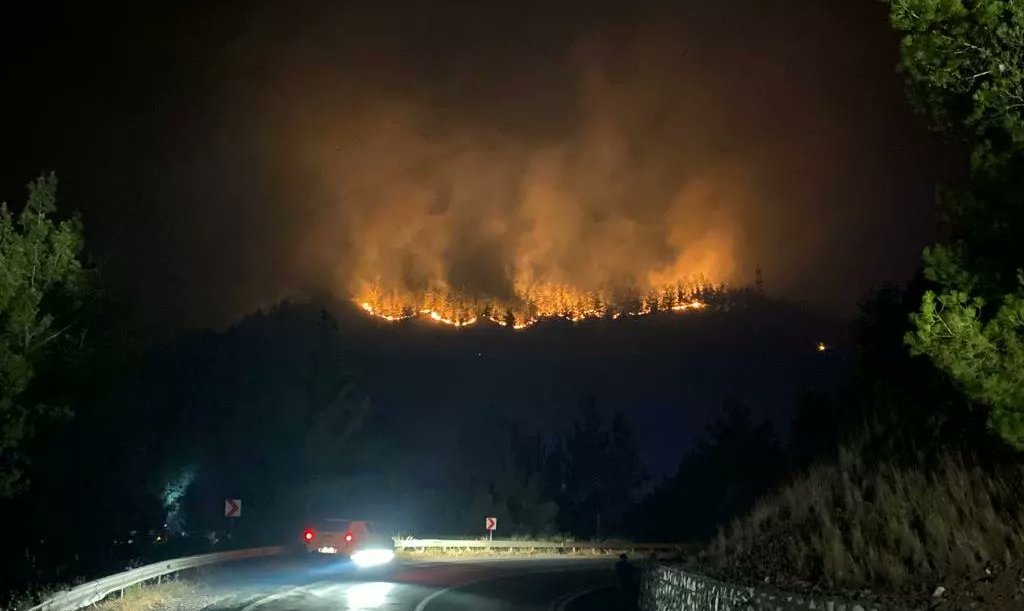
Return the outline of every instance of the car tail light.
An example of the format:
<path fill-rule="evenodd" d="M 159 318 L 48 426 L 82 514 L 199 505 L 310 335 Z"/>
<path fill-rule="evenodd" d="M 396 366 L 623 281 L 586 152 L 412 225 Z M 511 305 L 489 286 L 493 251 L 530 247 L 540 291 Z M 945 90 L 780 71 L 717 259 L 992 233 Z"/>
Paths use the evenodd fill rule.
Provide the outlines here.
<path fill-rule="evenodd" d="M 313 540 L 314 534 L 312 530 L 308 529 L 304 531 L 304 540 L 308 542 Z"/>
<path fill-rule="evenodd" d="M 352 542 L 354 538 L 352 533 L 350 532 L 346 532 L 344 539 L 346 543 L 350 543 Z"/>

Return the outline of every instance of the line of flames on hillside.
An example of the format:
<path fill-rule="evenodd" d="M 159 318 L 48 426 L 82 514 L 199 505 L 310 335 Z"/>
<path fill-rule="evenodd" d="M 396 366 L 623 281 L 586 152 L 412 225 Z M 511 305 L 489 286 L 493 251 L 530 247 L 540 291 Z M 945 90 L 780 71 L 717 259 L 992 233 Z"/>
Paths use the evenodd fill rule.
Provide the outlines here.
<path fill-rule="evenodd" d="M 399 291 L 390 291 L 374 286 L 354 300 L 362 310 L 375 317 L 392 322 L 421 317 L 457 328 L 470 326 L 485 320 L 500 326 L 523 329 L 545 319 L 561 318 L 573 322 L 604 318 L 617 319 L 623 316 L 642 316 L 658 312 L 684 312 L 703 309 L 725 292 L 724 286 L 698 281 L 664 286 L 645 290 L 581 291 L 562 285 L 542 284 L 519 292 L 511 299 L 470 297 L 453 291 L 425 291 L 419 294 Z"/>

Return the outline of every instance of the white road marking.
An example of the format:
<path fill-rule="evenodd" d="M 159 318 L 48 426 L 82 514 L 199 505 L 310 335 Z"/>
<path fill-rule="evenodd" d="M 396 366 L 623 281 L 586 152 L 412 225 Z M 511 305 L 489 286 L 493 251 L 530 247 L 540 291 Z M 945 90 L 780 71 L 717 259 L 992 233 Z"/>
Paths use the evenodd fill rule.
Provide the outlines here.
<path fill-rule="evenodd" d="M 438 597 L 448 592 L 467 585 L 471 583 L 466 584 L 462 584 L 458 586 L 452 586 L 438 590 L 430 594 L 422 600 L 420 602 L 416 607 L 414 611 L 424 611 L 429 603 Z"/>
<path fill-rule="evenodd" d="M 456 590 L 470 586 L 504 579 L 530 576 L 534 575 L 555 573 L 559 572 L 572 571 L 590 570 L 591 567 L 577 567 L 568 569 L 552 569 L 523 572 L 513 572 L 506 574 L 471 581 L 451 586 L 435 591 L 427 596 L 416 606 L 414 611 L 425 611 L 429 603 L 435 599 L 443 595 Z"/>
<path fill-rule="evenodd" d="M 320 581 L 309 584 L 289 588 L 280 592 L 266 596 L 257 600 L 242 608 L 240 611 L 252 611 L 257 608 L 266 604 L 293 594 L 302 592 L 306 590 L 312 589 L 329 582 Z"/>
<path fill-rule="evenodd" d="M 562 608 L 562 603 L 567 596 L 569 596 L 569 593 L 563 593 L 557 597 L 550 603 L 548 607 L 548 611 L 554 611 L 558 609 Z"/>

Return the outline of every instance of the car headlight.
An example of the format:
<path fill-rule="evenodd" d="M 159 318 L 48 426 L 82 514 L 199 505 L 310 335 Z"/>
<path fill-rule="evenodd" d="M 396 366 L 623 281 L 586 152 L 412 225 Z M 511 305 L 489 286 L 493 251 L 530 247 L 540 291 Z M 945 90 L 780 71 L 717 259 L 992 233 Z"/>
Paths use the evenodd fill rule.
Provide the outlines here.
<path fill-rule="evenodd" d="M 395 551 L 387 549 L 365 549 L 354 552 L 351 556 L 353 563 L 360 568 L 365 567 L 376 566 L 386 564 L 393 560 Z"/>

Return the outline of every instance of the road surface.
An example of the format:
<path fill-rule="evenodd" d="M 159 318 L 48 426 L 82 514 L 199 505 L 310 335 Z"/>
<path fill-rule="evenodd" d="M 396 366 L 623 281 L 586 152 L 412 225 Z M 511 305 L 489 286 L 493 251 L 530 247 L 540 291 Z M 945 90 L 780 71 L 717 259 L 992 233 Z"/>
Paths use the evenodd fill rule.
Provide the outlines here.
<path fill-rule="evenodd" d="M 345 561 L 289 557 L 285 558 L 227 565 L 196 576 L 198 582 L 217 594 L 217 601 L 204 611 L 471 611 L 537 610 L 542 611 L 607 611 L 624 609 L 617 597 L 613 561 L 607 558 L 587 559 L 552 558 L 508 560 L 409 561 L 397 560 L 390 566 L 360 571 Z"/>

